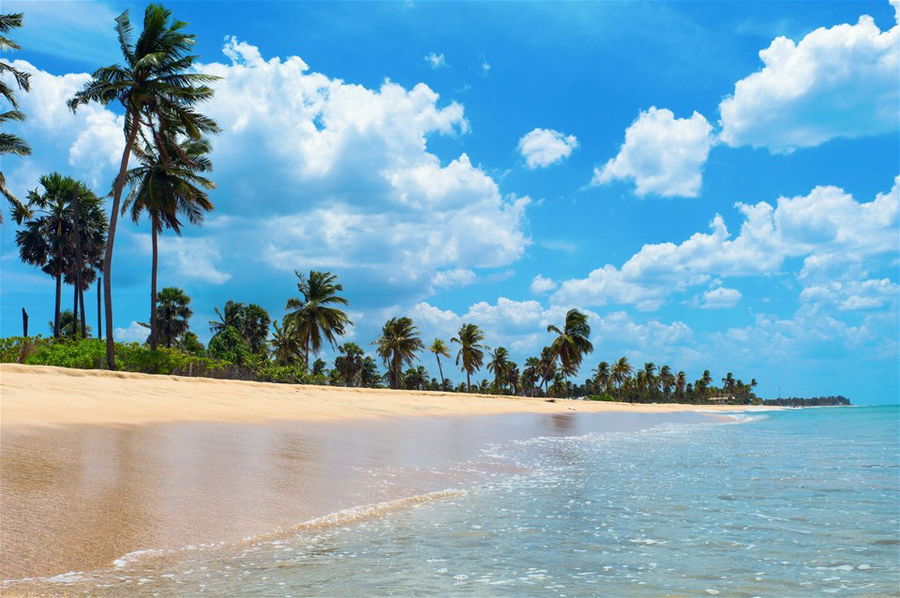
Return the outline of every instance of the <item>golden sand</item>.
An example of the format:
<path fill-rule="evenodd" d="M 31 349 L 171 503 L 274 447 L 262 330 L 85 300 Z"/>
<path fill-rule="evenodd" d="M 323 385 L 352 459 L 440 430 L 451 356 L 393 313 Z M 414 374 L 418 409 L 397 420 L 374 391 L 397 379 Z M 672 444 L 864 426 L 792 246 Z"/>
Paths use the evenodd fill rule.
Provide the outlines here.
<path fill-rule="evenodd" d="M 327 421 L 403 416 L 480 415 L 508 413 L 558 413 L 573 410 L 588 412 L 620 411 L 658 413 L 692 410 L 723 411 L 746 410 L 746 406 L 724 406 L 668 404 L 639 404 L 561 400 L 551 403 L 539 398 L 378 389 L 295 385 L 49 367 L 2 364 L 0 370 L 0 422 L 1 426 L 88 424 L 140 424 L 179 421 L 210 421 L 240 423 L 258 423 L 271 420 Z"/>

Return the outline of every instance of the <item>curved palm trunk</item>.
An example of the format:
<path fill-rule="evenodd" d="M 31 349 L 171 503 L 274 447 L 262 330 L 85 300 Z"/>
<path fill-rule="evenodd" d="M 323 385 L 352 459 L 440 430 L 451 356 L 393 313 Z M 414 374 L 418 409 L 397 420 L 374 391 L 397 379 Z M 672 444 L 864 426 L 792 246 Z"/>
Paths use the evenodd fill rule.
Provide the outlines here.
<path fill-rule="evenodd" d="M 62 275 L 58 272 L 56 275 L 55 298 L 54 325 L 54 337 L 59 339 L 60 333 L 59 327 L 60 321 L 61 295 L 61 282 Z"/>
<path fill-rule="evenodd" d="M 102 274 L 97 281 L 97 327 L 98 325 L 97 338 L 102 340 L 103 336 L 102 329 L 103 329 L 102 322 L 102 297 L 101 292 L 102 286 Z"/>
<path fill-rule="evenodd" d="M 157 285 L 158 263 L 158 231 L 159 225 L 158 218 L 154 215 L 151 219 L 152 256 L 151 277 L 151 299 L 149 343 L 152 350 L 157 350 L 157 345 L 158 332 L 157 325 Z"/>
<path fill-rule="evenodd" d="M 128 135 L 121 159 L 119 171 L 113 186 L 113 199 L 104 256 L 103 269 L 103 283 L 106 326 L 106 341 L 107 363 L 108 369 L 115 370 L 115 348 L 113 332 L 113 311 L 111 291 L 111 276 L 113 249 L 118 217 L 120 209 L 121 196 L 124 186 L 129 160 L 138 130 L 137 117 L 130 108 L 126 116 L 126 123 L 131 123 L 131 128 Z"/>

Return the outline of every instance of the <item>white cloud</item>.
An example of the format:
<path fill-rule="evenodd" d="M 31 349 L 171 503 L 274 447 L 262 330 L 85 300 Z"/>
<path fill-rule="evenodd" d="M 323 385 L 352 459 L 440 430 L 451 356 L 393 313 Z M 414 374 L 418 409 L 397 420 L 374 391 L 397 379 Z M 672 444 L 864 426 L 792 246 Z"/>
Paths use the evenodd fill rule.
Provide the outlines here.
<path fill-rule="evenodd" d="M 695 298 L 694 304 L 701 309 L 717 309 L 734 307 L 743 295 L 737 290 L 732 288 L 720 287 L 716 287 L 705 291 L 701 296 Z"/>
<path fill-rule="evenodd" d="M 117 341 L 122 342 L 136 342 L 140 343 L 145 342 L 149 334 L 149 329 L 141 325 L 136 321 L 132 321 L 129 326 L 124 328 L 120 327 L 115 328 L 114 336 Z"/>
<path fill-rule="evenodd" d="M 491 66 L 488 62 L 484 61 L 481 64 L 482 75 L 487 76 L 491 68 Z"/>
<path fill-rule="evenodd" d="M 824 275 L 847 271 L 845 267 L 862 264 L 874 256 L 897 252 L 898 208 L 900 204 L 900 177 L 896 177 L 890 192 L 878 194 L 872 202 L 861 203 L 838 187 L 815 187 L 808 195 L 791 198 L 779 198 L 775 207 L 763 201 L 754 205 L 736 203 L 744 218 L 739 235 L 732 237 L 721 216 L 716 215 L 710 224 L 710 233 L 696 233 L 680 244 L 664 243 L 645 245 L 619 268 L 608 264 L 594 270 L 585 278 L 565 280 L 551 298 L 551 302 L 591 306 L 618 303 L 634 304 L 638 309 L 655 309 L 662 305 L 670 294 L 710 281 L 715 276 L 748 276 L 774 273 L 788 257 L 801 257 L 805 260 L 797 277 L 809 286 Z M 865 269 L 856 268 L 856 276 L 865 275 Z"/>
<path fill-rule="evenodd" d="M 458 269 L 443 270 L 436 273 L 431 280 L 432 285 L 439 288 L 444 287 L 464 286 L 472 283 L 476 281 L 477 276 L 472 270 L 463 268 L 456 268 Z"/>
<path fill-rule="evenodd" d="M 214 284 L 221 284 L 231 279 L 231 274 L 220 270 L 217 265 L 221 260 L 221 254 L 214 237 L 183 237 L 165 233 L 159 236 L 159 255 L 161 275 L 178 280 L 198 280 Z M 133 233 L 129 235 L 139 247 L 145 256 L 151 253 L 151 236 L 147 233 Z"/>
<path fill-rule="evenodd" d="M 531 293 L 539 294 L 548 292 L 557 288 L 558 284 L 553 280 L 538 274 L 533 279 L 530 285 Z"/>
<path fill-rule="evenodd" d="M 648 111 L 642 112 L 626 131 L 625 140 L 617 155 L 601 168 L 595 168 L 592 184 L 597 185 L 608 183 L 617 179 L 633 179 L 637 195 L 655 194 L 664 197 L 696 197 L 699 193 L 702 182 L 701 170 L 707 159 L 712 143 L 712 127 L 704 116 L 696 112 L 689 118 L 679 120 L 670 110 L 651 107 Z"/>
<path fill-rule="evenodd" d="M 443 54 L 438 54 L 433 52 L 429 52 L 423 59 L 429 64 L 432 69 L 436 69 L 448 66 Z"/>
<path fill-rule="evenodd" d="M 574 135 L 566 135 L 556 130 L 535 128 L 520 139 L 518 143 L 518 150 L 525 160 L 527 167 L 532 169 L 545 167 L 560 162 L 569 156 L 578 145 L 578 141 Z"/>
<path fill-rule="evenodd" d="M 213 178 L 219 186 L 212 196 L 218 214 L 247 214 L 247 206 L 255 206 L 250 218 L 224 218 L 215 230 L 206 230 L 202 247 L 194 241 L 169 239 L 162 245 L 163 263 L 185 275 L 220 284 L 229 278 L 216 264 L 261 261 L 283 271 L 306 267 L 343 268 L 359 282 L 396 285 L 428 294 L 432 278 L 439 284 L 451 281 L 449 271 L 457 284 L 465 282 L 460 273 L 474 269 L 506 267 L 520 257 L 530 241 L 524 232 L 527 197 L 503 195 L 495 180 L 464 153 L 446 163 L 427 150 L 430 135 L 458 135 L 469 131 L 461 104 L 443 101 L 424 83 L 407 89 L 388 80 L 372 89 L 311 71 L 301 57 L 264 58 L 256 47 L 229 36 L 222 50 L 228 62 L 196 65 L 199 71 L 223 77 L 215 83 L 216 94 L 202 109 L 219 123 L 224 131 L 213 139 Z M 87 177 L 103 193 L 114 175 L 122 144 L 121 119 L 102 106 L 86 105 L 73 116 L 64 104 L 89 78 L 89 74 L 49 75 L 19 61 L 34 73 L 32 94 L 23 95 L 29 119 L 20 130 L 36 149 L 32 159 L 18 160 L 5 173 L 16 191 L 35 187 L 36 177 L 66 154 L 76 176 Z"/>
<path fill-rule="evenodd" d="M 886 278 L 878 279 L 840 281 L 832 280 L 826 281 L 804 288 L 800 295 L 800 300 L 834 306 L 843 311 L 876 309 L 895 304 L 900 296 L 900 286 Z"/>
<path fill-rule="evenodd" d="M 735 83 L 734 93 L 720 103 L 720 139 L 731 146 L 767 147 L 771 152 L 787 152 L 796 148 L 811 147 L 839 137 L 852 138 L 897 130 L 900 117 L 900 26 L 882 32 L 871 17 L 863 15 L 855 25 L 846 24 L 814 30 L 797 43 L 785 37 L 779 37 L 759 53 L 764 68 Z"/>

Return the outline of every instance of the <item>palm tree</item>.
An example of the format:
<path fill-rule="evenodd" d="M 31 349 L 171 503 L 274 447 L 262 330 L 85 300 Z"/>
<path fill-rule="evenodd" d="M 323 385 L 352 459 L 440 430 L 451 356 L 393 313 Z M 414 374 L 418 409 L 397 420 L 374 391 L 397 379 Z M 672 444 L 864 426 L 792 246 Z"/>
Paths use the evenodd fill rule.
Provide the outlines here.
<path fill-rule="evenodd" d="M 158 305 L 155 311 L 156 321 L 155 329 L 158 335 L 158 339 L 168 348 L 180 337 L 189 330 L 189 321 L 193 313 L 190 307 L 191 299 L 183 290 L 175 287 L 166 287 L 161 290 L 158 297 Z"/>
<path fill-rule="evenodd" d="M 440 375 L 441 385 L 444 379 L 440 357 L 443 356 L 449 359 L 450 356 L 449 349 L 444 341 L 436 338 L 430 346 L 428 350 L 435 355 Z"/>
<path fill-rule="evenodd" d="M 675 385 L 676 379 L 671 370 L 670 366 L 666 365 L 663 365 L 659 372 L 659 380 L 664 394 L 668 397 L 670 394 L 672 389 Z"/>
<path fill-rule="evenodd" d="M 353 325 L 346 313 L 334 305 L 347 305 L 348 301 L 337 293 L 343 291 L 343 286 L 337 282 L 337 276 L 331 273 L 311 270 L 307 276 L 298 271 L 294 271 L 298 279 L 297 288 L 304 297 L 288 299 L 285 309 L 289 312 L 284 317 L 285 323 L 289 321 L 296 326 L 302 339 L 304 352 L 304 363 L 308 364 L 309 353 L 319 354 L 324 336 L 333 349 L 336 345 L 336 337 L 344 335 L 347 326 Z"/>
<path fill-rule="evenodd" d="M 378 386 L 381 377 L 378 371 L 376 362 L 372 357 L 366 356 L 363 360 L 362 368 L 360 372 L 360 385 L 366 387 L 374 388 Z"/>
<path fill-rule="evenodd" d="M 612 381 L 617 388 L 621 389 L 626 382 L 630 377 L 632 375 L 633 369 L 627 358 L 623 356 L 613 365 L 611 373 Z"/>
<path fill-rule="evenodd" d="M 545 384 L 549 383 L 555 376 L 557 372 L 556 356 L 551 347 L 547 346 L 542 349 L 539 361 L 539 376 L 540 376 L 538 388 L 542 388 Z"/>
<path fill-rule="evenodd" d="M 404 364 L 411 366 L 416 357 L 415 353 L 424 348 L 417 328 L 409 317 L 390 318 L 384 325 L 381 335 L 375 342 L 377 354 L 381 357 L 384 364 L 388 369 L 388 378 L 391 388 L 399 388 L 401 370 Z"/>
<path fill-rule="evenodd" d="M 73 316 L 77 318 L 80 293 L 84 290 L 83 282 L 92 280 L 95 274 L 92 269 L 93 260 L 102 248 L 106 227 L 100 201 L 83 183 L 56 173 L 40 176 L 39 183 L 44 189 L 43 194 L 36 190 L 29 192 L 24 212 L 30 214 L 22 230 L 17 231 L 16 239 L 21 259 L 26 263 L 41 267 L 43 271 L 56 279 L 54 319 L 56 323 L 54 336 L 59 336 L 58 324 L 61 305 L 61 286 L 65 277 L 65 282 L 75 285 Z"/>
<path fill-rule="evenodd" d="M 525 360 L 524 368 L 521 375 L 521 383 L 523 391 L 531 389 L 533 397 L 535 388 L 536 387 L 541 369 L 540 359 L 536 357 L 530 357 Z"/>
<path fill-rule="evenodd" d="M 676 393 L 681 397 L 683 396 L 686 389 L 686 375 L 684 371 L 679 371 L 676 377 L 675 388 L 676 386 Z"/>
<path fill-rule="evenodd" d="M 176 144 L 172 139 L 163 139 L 165 154 L 147 142 L 143 147 L 135 146 L 135 155 L 142 164 L 128 172 L 127 181 L 132 189 L 122 206 L 123 213 L 130 209 L 132 219 L 136 224 L 144 211 L 150 218 L 152 257 L 151 261 L 150 330 L 148 341 L 152 349 L 156 349 L 157 343 L 156 321 L 158 256 L 158 234 L 167 227 L 180 236 L 182 223 L 178 217 L 183 214 L 192 224 L 201 225 L 205 212 L 214 209 L 206 190 L 215 189 L 215 184 L 200 174 L 211 170 L 212 166 L 207 156 L 210 146 L 208 140 L 187 138 Z"/>
<path fill-rule="evenodd" d="M 585 355 L 593 350 L 593 346 L 589 339 L 591 328 L 589 324 L 587 315 L 580 312 L 576 309 L 570 309 L 566 315 L 564 325 L 562 329 L 552 325 L 547 326 L 547 331 L 556 335 L 550 346 L 552 363 L 558 358 L 562 366 L 563 375 L 568 376 L 576 373 Z"/>
<path fill-rule="evenodd" d="M 491 358 L 487 365 L 487 369 L 493 373 L 494 377 L 494 385 L 499 390 L 504 390 L 508 377 L 508 373 L 511 363 L 509 359 L 509 354 L 507 348 L 500 346 L 491 353 Z"/>
<path fill-rule="evenodd" d="M 409 368 L 404 375 L 404 386 L 410 390 L 424 390 L 426 385 L 428 384 L 428 373 L 424 366 L 420 365 L 414 368 Z"/>
<path fill-rule="evenodd" d="M 270 322 L 270 317 L 264 308 L 256 304 L 245 304 L 228 300 L 221 312 L 218 308 L 213 308 L 220 320 L 209 321 L 210 331 L 214 333 L 214 337 L 230 328 L 236 330 L 249 352 L 262 355 L 265 351 Z"/>
<path fill-rule="evenodd" d="M 5 61 L 0 61 L 0 94 L 11 104 L 12 110 L 0 113 L 0 123 L 11 121 L 22 121 L 26 118 L 25 114 L 19 111 L 14 89 L 5 81 L 3 75 L 9 74 L 15 81 L 19 90 L 28 92 L 30 74 L 17 70 Z M 23 13 L 0 14 L 0 51 L 17 50 L 21 47 L 6 35 L 14 29 L 22 26 Z M 31 154 L 31 149 L 25 141 L 14 135 L 0 130 L 0 156 L 8 154 L 26 156 Z M 21 223 L 22 220 L 29 217 L 28 211 L 20 200 L 7 189 L 4 173 L 0 172 L 0 192 L 12 206 L 16 221 Z M 2 214 L 0 214 L 0 222 L 2 222 Z"/>
<path fill-rule="evenodd" d="M 456 337 L 452 338 L 450 342 L 459 344 L 460 348 L 457 354 L 456 360 L 456 364 L 461 367 L 466 373 L 466 380 L 467 388 L 471 389 L 471 375 L 480 369 L 483 363 L 484 353 L 485 348 L 481 343 L 484 339 L 484 333 L 477 325 L 464 323 L 460 328 Z"/>
<path fill-rule="evenodd" d="M 74 311 L 66 309 L 60 313 L 59 326 L 59 336 L 69 338 L 77 338 L 79 334 L 83 334 L 84 327 L 82 321 Z M 55 322 L 51 321 L 47 323 L 49 328 L 52 332 L 55 326 Z M 90 332 L 90 327 L 86 326 L 87 332 Z"/>
<path fill-rule="evenodd" d="M 656 365 L 652 362 L 646 362 L 643 369 L 644 375 L 644 386 L 647 392 L 648 400 L 654 395 L 656 390 L 658 387 L 658 380 L 655 374 L 656 372 Z"/>
<path fill-rule="evenodd" d="M 602 390 L 603 393 L 608 393 L 609 385 L 611 381 L 611 372 L 609 364 L 605 361 L 601 361 L 594 371 L 593 381 L 597 386 L 598 390 Z"/>
<path fill-rule="evenodd" d="M 335 360 L 335 368 L 339 373 L 346 386 L 356 386 L 361 371 L 363 367 L 363 362 L 364 352 L 356 343 L 348 342 L 338 347 L 340 354 Z"/>
<path fill-rule="evenodd" d="M 283 366 L 291 365 L 302 360 L 302 340 L 295 325 L 289 321 L 283 322 L 283 326 L 279 326 L 277 321 L 273 323 L 274 331 L 273 337 L 270 342 L 272 347 L 276 364 Z"/>
<path fill-rule="evenodd" d="M 164 151 L 162 139 L 170 139 L 179 133 L 198 140 L 202 134 L 217 131 L 216 123 L 193 110 L 195 105 L 212 97 L 214 91 L 206 85 L 218 77 L 190 71 L 196 57 L 189 54 L 195 42 L 195 36 L 182 31 L 187 23 L 171 20 L 171 12 L 160 5 L 150 3 L 145 10 L 143 29 L 137 40 L 132 42 L 132 29 L 127 10 L 116 18 L 116 32 L 125 63 L 98 68 L 92 75 L 92 79 L 67 103 L 74 112 L 80 105 L 95 102 L 106 105 L 112 102 L 120 102 L 125 112 L 123 133 L 126 140 L 118 172 L 113 184 L 109 232 L 103 264 L 103 276 L 108 367 L 115 370 L 115 353 L 111 277 L 113 249 L 122 192 L 127 178 L 129 157 L 133 153 L 139 130 L 150 136 L 159 151 Z"/>

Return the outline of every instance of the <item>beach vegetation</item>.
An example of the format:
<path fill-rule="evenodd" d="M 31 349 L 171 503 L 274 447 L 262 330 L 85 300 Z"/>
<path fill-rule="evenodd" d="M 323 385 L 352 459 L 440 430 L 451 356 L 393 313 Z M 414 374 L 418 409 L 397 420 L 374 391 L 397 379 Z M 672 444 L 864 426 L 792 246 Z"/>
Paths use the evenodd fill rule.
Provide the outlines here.
<path fill-rule="evenodd" d="M 8 80 L 13 80 L 18 91 L 28 92 L 30 87 L 30 74 L 15 68 L 8 62 L 0 59 L 0 93 L 12 109 L 0 112 L 0 123 L 11 121 L 24 121 L 26 116 L 19 108 L 15 89 Z M 7 35 L 13 30 L 22 26 L 23 18 L 23 13 L 0 14 L 0 50 L 5 51 L 21 49 L 19 45 Z M 31 147 L 21 138 L 5 131 L 0 131 L 0 156 L 11 154 L 11 155 L 26 156 L 31 154 Z M 15 220 L 20 222 L 29 216 L 29 212 L 24 203 L 20 200 L 7 188 L 4 174 L 0 170 L 0 195 L 4 196 L 9 204 Z M 4 220 L 0 214 L 0 224 Z"/>
<path fill-rule="evenodd" d="M 184 31 L 187 24 L 172 18 L 171 12 L 158 4 L 149 4 L 145 10 L 142 31 L 135 40 L 127 9 L 116 18 L 116 31 L 123 62 L 94 70 L 90 80 L 67 102 L 72 112 L 89 103 L 109 104 L 118 102 L 124 111 L 123 132 L 125 141 L 118 171 L 112 186 L 112 202 L 107 240 L 103 260 L 103 282 L 106 329 L 106 364 L 109 369 L 116 369 L 111 278 L 114 244 L 122 194 L 127 180 L 129 161 L 140 135 L 162 153 L 166 143 L 181 136 L 195 140 L 219 130 L 216 123 L 196 110 L 198 104 L 212 97 L 214 91 L 209 86 L 217 77 L 191 70 L 196 57 L 190 53 L 196 42 L 195 36 Z"/>
<path fill-rule="evenodd" d="M 485 337 L 484 332 L 477 325 L 470 323 L 463 323 L 458 331 L 457 336 L 452 338 L 451 342 L 460 345 L 456 358 L 456 363 L 466 374 L 466 385 L 470 392 L 472 388 L 471 381 L 471 376 L 482 367 L 484 358 L 484 352 L 488 348 L 481 343 Z"/>
<path fill-rule="evenodd" d="M 284 317 L 284 322 L 295 327 L 301 343 L 303 363 L 308 364 L 310 353 L 318 355 L 322 348 L 323 340 L 328 342 L 333 350 L 337 344 L 337 337 L 344 335 L 352 323 L 346 313 L 340 306 L 347 306 L 348 300 L 338 293 L 343 292 L 343 285 L 337 282 L 337 276 L 330 272 L 310 270 L 308 275 L 295 270 L 295 275 L 298 279 L 297 288 L 302 297 L 289 298 L 284 309 L 288 312 Z"/>
<path fill-rule="evenodd" d="M 391 388 L 400 388 L 402 377 L 402 369 L 404 365 L 412 366 L 413 362 L 417 359 L 416 353 L 424 348 L 418 329 L 410 317 L 395 317 L 390 319 L 384 324 L 381 334 L 374 343 L 378 355 L 387 369 L 386 377 Z"/>

